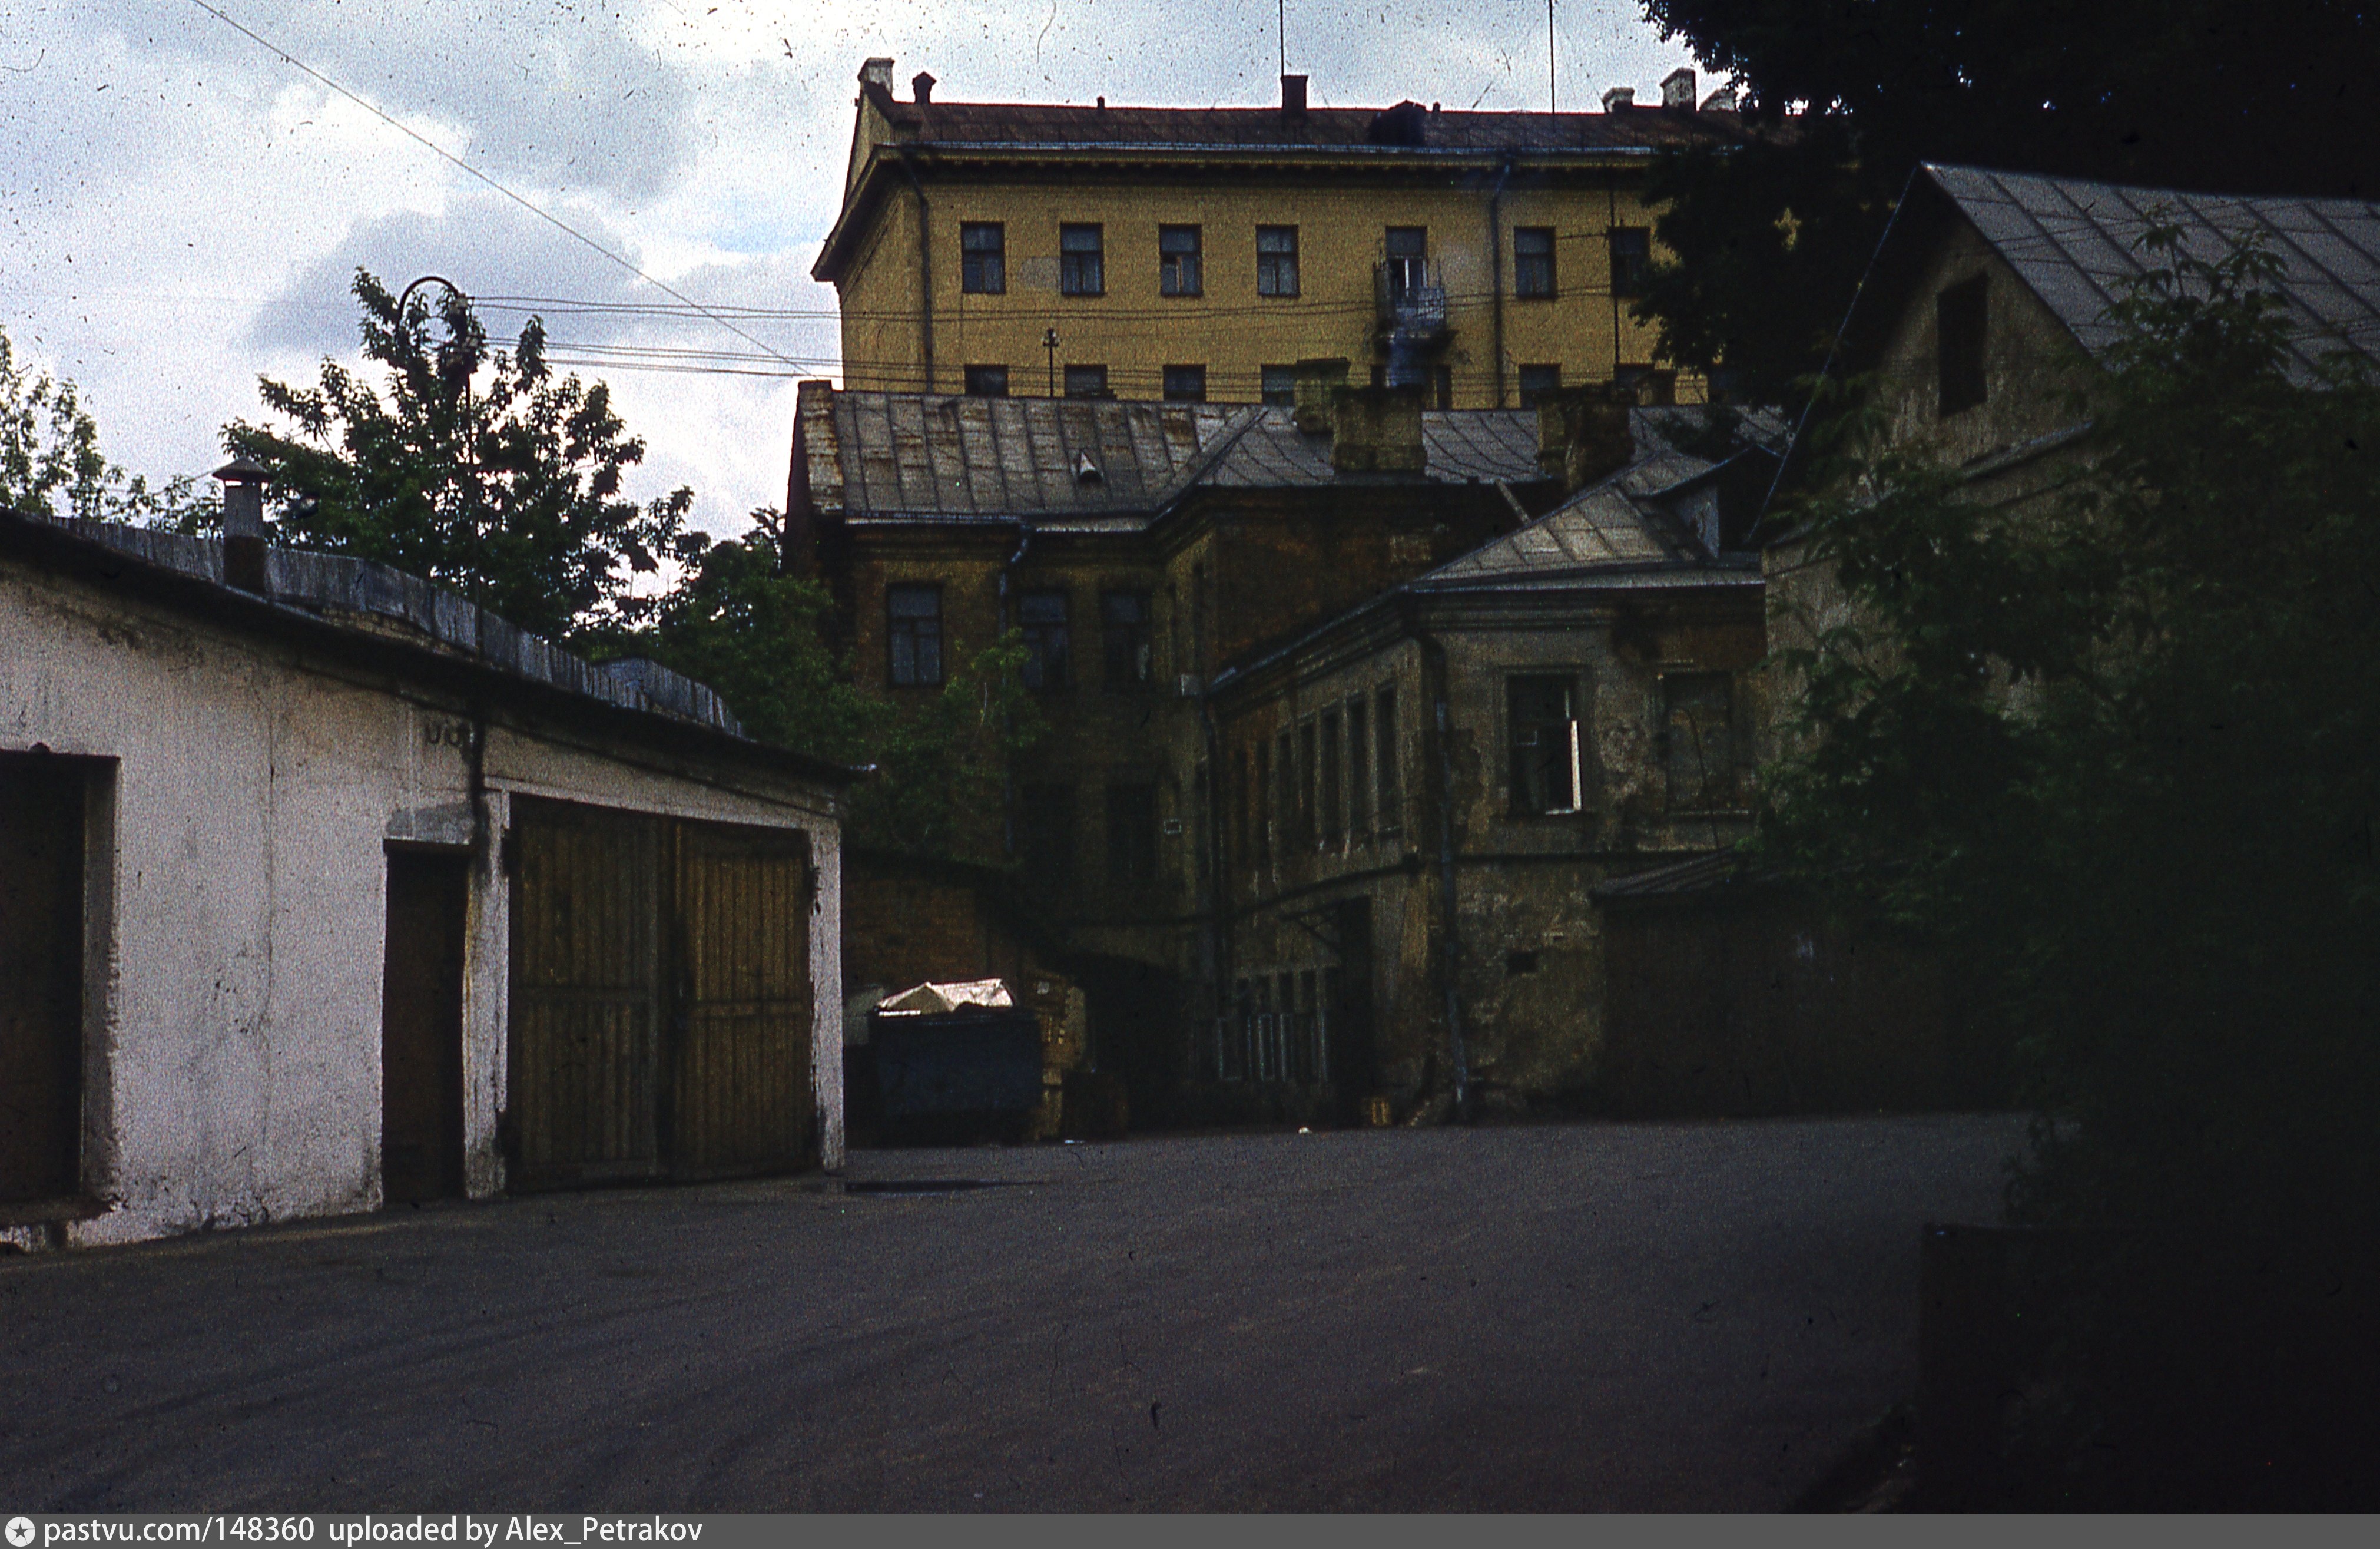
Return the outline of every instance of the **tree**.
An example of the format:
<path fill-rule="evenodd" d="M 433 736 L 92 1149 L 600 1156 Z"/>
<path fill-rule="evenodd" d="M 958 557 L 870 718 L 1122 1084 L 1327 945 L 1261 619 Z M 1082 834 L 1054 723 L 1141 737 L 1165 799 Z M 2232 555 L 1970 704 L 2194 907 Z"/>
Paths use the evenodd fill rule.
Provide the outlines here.
<path fill-rule="evenodd" d="M 1040 736 L 1046 723 L 1020 678 L 1024 650 L 1014 633 L 968 660 L 936 696 L 905 709 L 859 689 L 826 642 L 832 601 L 819 582 L 783 573 L 778 513 L 762 509 L 743 537 L 715 543 L 697 532 L 679 541 L 686 574 L 640 626 L 607 636 L 602 654 L 645 654 L 715 688 L 755 738 L 839 762 L 874 767 L 874 775 L 853 789 L 848 826 L 856 840 L 891 849 L 1002 863 L 1002 768 Z"/>
<path fill-rule="evenodd" d="M 156 488 L 108 460 L 101 451 L 96 422 L 82 406 L 76 384 L 30 373 L 18 363 L 7 334 L 0 330 L 0 506 L 28 513 L 91 520 L 164 520 L 201 509 L 193 477 L 182 476 Z"/>
<path fill-rule="evenodd" d="M 442 288 L 436 314 L 445 338 L 433 346 L 431 311 L 426 297 L 404 308 L 373 275 L 359 268 L 354 283 L 366 359 L 386 369 L 379 386 L 327 359 L 312 389 L 260 379 L 264 403 L 293 423 L 287 432 L 236 421 L 225 433 L 230 444 L 267 466 L 275 494 L 279 536 L 294 543 L 386 563 L 459 589 L 523 628 L 565 640 L 630 611 L 632 577 L 655 572 L 683 537 L 693 494 L 684 487 L 641 506 L 621 495 L 624 471 L 643 460 L 644 443 L 626 434 L 604 384 L 553 377 L 546 361 L 543 323 L 531 317 L 512 351 L 492 350 L 467 298 Z"/>
<path fill-rule="evenodd" d="M 2380 103 L 2364 86 L 2380 67 L 2380 15 L 2350 0 L 2119 0 L 2085 6 L 2020 0 L 1645 0 L 1645 16 L 1669 39 L 1683 40 L 1705 67 L 1742 81 L 1747 118 L 1767 137 L 1739 152 L 1670 154 L 1657 167 L 1650 192 L 1668 204 L 1657 232 L 1675 259 L 1655 269 L 1636 314 L 1659 325 L 1663 353 L 1686 364 L 1725 367 L 1748 396 L 1782 402 L 1796 379 L 1817 371 L 1908 175 L 1924 159 L 2200 189 L 2369 195 L 2380 183 Z"/>

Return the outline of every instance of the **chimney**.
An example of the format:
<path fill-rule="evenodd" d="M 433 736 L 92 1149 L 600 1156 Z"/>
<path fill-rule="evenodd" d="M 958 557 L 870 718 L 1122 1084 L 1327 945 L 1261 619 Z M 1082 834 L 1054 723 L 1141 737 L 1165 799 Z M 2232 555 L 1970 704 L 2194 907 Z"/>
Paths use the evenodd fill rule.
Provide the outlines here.
<path fill-rule="evenodd" d="M 1739 94 L 1735 85 L 1730 83 L 1715 90 L 1701 104 L 1701 112 L 1736 112 L 1739 108 Z"/>
<path fill-rule="evenodd" d="M 1613 87 L 1604 92 L 1602 98 L 1603 110 L 1608 114 L 1633 109 L 1634 102 L 1634 91 L 1633 87 Z"/>
<path fill-rule="evenodd" d="M 1297 430 L 1306 434 L 1330 434 L 1333 426 L 1333 393 L 1346 386 L 1350 365 L 1345 358 L 1312 358 L 1299 360 L 1295 365 L 1293 419 Z"/>
<path fill-rule="evenodd" d="M 1680 67 L 1665 77 L 1661 84 L 1663 108 L 1691 111 L 1696 106 L 1697 80 L 1696 73 L 1691 68 Z"/>
<path fill-rule="evenodd" d="M 1638 400 L 1634 388 L 1612 384 L 1594 384 L 1548 392 L 1536 400 L 1539 419 L 1539 466 L 1548 476 L 1560 478 L 1565 496 L 1608 478 L 1635 459 L 1630 411 Z"/>
<path fill-rule="evenodd" d="M 930 104 L 932 90 L 937 80 L 929 72 L 921 71 L 914 77 L 912 81 L 914 100 L 919 105 Z M 1689 97 L 1691 100 L 1691 77 L 1689 77 Z"/>
<path fill-rule="evenodd" d="M 894 62 L 892 57 L 871 57 L 865 60 L 858 78 L 863 89 L 872 85 L 890 94 L 892 82 L 892 74 Z"/>
<path fill-rule="evenodd" d="M 1427 458 L 1423 437 L 1423 410 L 1426 389 L 1415 387 L 1340 387 L 1332 393 L 1333 419 L 1333 470 L 1342 473 L 1422 473 L 1427 468 Z"/>
<path fill-rule="evenodd" d="M 1307 110 L 1307 76 L 1284 74 L 1281 77 L 1281 107 L 1284 116 L 1293 119 L 1303 118 Z"/>
<path fill-rule="evenodd" d="M 266 592 L 266 536 L 262 503 L 267 470 L 243 453 L 212 475 L 223 484 L 223 532 L 224 580 L 229 585 L 256 594 Z"/>

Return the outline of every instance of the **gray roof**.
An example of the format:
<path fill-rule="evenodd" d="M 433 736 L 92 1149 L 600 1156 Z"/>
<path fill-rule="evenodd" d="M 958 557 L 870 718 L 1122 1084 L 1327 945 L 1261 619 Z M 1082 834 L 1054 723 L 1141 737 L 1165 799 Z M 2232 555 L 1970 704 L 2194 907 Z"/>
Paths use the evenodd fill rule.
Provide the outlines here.
<path fill-rule="evenodd" d="M 2334 199 L 2204 194 L 1927 164 L 1920 174 L 1933 182 L 2086 348 L 2097 354 L 2117 336 L 2107 310 L 2144 270 L 2136 244 L 2155 218 L 2181 227 L 2185 251 L 2205 261 L 2220 259 L 2250 237 L 2261 238 L 2280 265 L 2280 288 L 2300 367 L 2342 350 L 2380 361 L 2380 204 Z"/>
<path fill-rule="evenodd" d="M 811 496 L 820 507 L 856 520 L 1146 520 L 1194 488 L 1318 488 L 1343 482 L 1379 482 L 1395 476 L 1339 474 L 1332 466 L 1330 436 L 1300 432 L 1288 409 L 1102 399 L 1002 398 L 838 390 L 806 396 L 802 407 L 804 454 Z M 1445 483 L 1521 482 L 1543 478 L 1537 460 L 1537 417 L 1533 410 L 1425 411 L 1426 481 Z"/>
<path fill-rule="evenodd" d="M 469 658 L 497 671 L 625 708 L 688 721 L 741 738 L 742 727 L 713 689 L 657 664 L 639 659 L 596 665 L 479 607 L 458 593 L 384 565 L 324 553 L 275 548 L 267 551 L 266 582 L 271 602 L 371 632 L 396 635 Z M 224 569 L 221 542 L 106 522 L 54 518 L 50 526 L 161 568 L 222 585 Z"/>

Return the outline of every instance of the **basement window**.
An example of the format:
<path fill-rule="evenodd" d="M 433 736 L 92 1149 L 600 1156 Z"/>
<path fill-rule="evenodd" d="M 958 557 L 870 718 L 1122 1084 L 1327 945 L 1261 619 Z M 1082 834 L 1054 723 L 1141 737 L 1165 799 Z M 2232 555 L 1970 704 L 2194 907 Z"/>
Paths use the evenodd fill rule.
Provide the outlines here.
<path fill-rule="evenodd" d="M 1267 407 L 1293 408 L 1295 404 L 1297 372 L 1294 365 L 1263 365 L 1260 370 L 1260 400 Z"/>
<path fill-rule="evenodd" d="M 1104 398 L 1109 396 L 1107 367 L 1103 364 L 1069 364 L 1063 369 L 1063 395 L 1070 398 Z"/>
<path fill-rule="evenodd" d="M 1008 368 L 1004 365 L 967 365 L 964 370 L 965 393 L 969 396 L 993 397 L 1006 397 L 1009 391 Z"/>
<path fill-rule="evenodd" d="M 1561 387 L 1561 367 L 1558 364 L 1525 364 L 1518 367 L 1518 384 L 1519 407 L 1524 409 L 1535 407 L 1543 399 Z"/>
<path fill-rule="evenodd" d="M 1942 290 L 1937 299 L 1938 388 L 1937 415 L 1944 418 L 1985 403 L 1987 390 L 1984 356 L 1987 323 L 1985 276 L 1980 274 Z"/>
<path fill-rule="evenodd" d="M 1202 364 L 1166 365 L 1162 370 L 1162 395 L 1165 401 L 1202 403 L 1207 400 L 1207 367 Z"/>

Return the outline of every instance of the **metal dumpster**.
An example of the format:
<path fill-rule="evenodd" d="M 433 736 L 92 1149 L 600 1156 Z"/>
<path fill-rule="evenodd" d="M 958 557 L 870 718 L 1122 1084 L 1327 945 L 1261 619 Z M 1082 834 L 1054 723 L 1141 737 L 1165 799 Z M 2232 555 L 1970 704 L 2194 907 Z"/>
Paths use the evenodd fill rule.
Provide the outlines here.
<path fill-rule="evenodd" d="M 872 1012 L 869 1043 L 880 1109 L 888 1130 L 921 1138 L 946 1131 L 1023 1132 L 1041 1103 L 1043 1083 L 1042 1032 L 1038 1018 L 1028 1008 L 967 1006 L 939 1013 Z"/>

